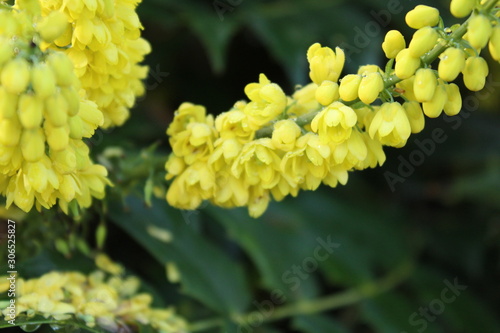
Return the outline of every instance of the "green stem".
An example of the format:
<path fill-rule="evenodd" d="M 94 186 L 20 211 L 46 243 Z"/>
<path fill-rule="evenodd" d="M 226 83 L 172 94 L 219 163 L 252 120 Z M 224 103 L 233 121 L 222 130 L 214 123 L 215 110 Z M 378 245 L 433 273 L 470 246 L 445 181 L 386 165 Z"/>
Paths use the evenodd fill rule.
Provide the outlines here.
<path fill-rule="evenodd" d="M 321 298 L 302 301 L 281 307 L 277 309 L 264 319 L 265 322 L 271 322 L 294 316 L 301 315 L 312 314 L 334 309 L 350 305 L 355 304 L 365 299 L 373 297 L 383 293 L 395 287 L 407 278 L 413 270 L 413 264 L 409 262 L 404 262 L 393 271 L 383 278 L 378 281 L 372 282 L 365 285 L 342 292 Z M 216 318 L 189 325 L 189 332 L 195 332 L 205 330 L 223 325 L 223 319 Z M 260 322 L 261 316 L 254 316 L 259 312 L 254 311 L 246 314 L 231 317 L 238 324 L 252 325 L 253 323 Z"/>

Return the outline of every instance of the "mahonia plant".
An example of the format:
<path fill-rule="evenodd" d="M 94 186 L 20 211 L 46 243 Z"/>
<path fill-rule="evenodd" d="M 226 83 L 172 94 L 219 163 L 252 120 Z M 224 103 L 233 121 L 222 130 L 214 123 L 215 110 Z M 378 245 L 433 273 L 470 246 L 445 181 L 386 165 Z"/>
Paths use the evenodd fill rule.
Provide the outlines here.
<path fill-rule="evenodd" d="M 35 206 L 39 211 L 43 208 L 49 209 L 56 204 L 67 214 L 70 208 L 91 206 L 92 197 L 102 199 L 105 195 L 105 187 L 110 184 L 105 167 L 91 162 L 89 148 L 83 140 L 92 136 L 97 128 L 123 124 L 128 115 L 128 110 L 134 103 L 135 97 L 145 92 L 140 80 L 147 75 L 147 67 L 138 64 L 150 50 L 149 44 L 140 37 L 141 24 L 134 10 L 139 1 L 59 1 L 17 0 L 13 8 L 2 1 L 0 8 L 0 193 L 6 197 L 6 208 L 13 204 L 27 212 Z"/>
<path fill-rule="evenodd" d="M 88 275 L 73 271 L 64 272 L 52 271 L 37 278 L 27 279 L 18 278 L 16 282 L 16 317 L 23 315 L 29 319 L 39 315 L 47 319 L 52 319 L 54 328 L 61 327 L 64 323 L 81 322 L 88 327 L 93 327 L 97 326 L 111 332 L 130 331 L 126 326 L 135 327 L 139 324 L 148 326 L 160 333 L 182 333 L 187 332 L 187 324 L 184 319 L 176 315 L 173 308 L 164 309 L 152 308 L 152 296 L 147 293 L 139 293 L 140 281 L 136 276 L 125 276 L 123 266 L 113 262 L 105 254 L 98 254 L 96 258 L 96 264 L 99 269 Z M 0 295 L 7 292 L 10 283 L 6 276 L 0 278 Z M 6 321 L 11 320 L 11 310 L 7 307 L 9 300 L 0 303 L 6 303 L 2 312 Z"/>
<path fill-rule="evenodd" d="M 388 61 L 384 69 L 374 65 L 361 66 L 356 74 L 347 74 L 339 80 L 345 61 L 344 51 L 338 47 L 334 50 L 314 43 L 307 51 L 311 82 L 295 91 L 292 96 L 287 96 L 280 87 L 261 73 L 258 83 L 251 83 L 244 88 L 249 101 L 238 101 L 231 110 L 214 117 L 206 114 L 204 106 L 183 103 L 175 113 L 173 121 L 167 131 L 172 150 L 166 165 L 166 180 L 172 180 L 166 198 L 170 205 L 183 209 L 196 209 L 205 199 L 220 207 L 234 207 L 247 206 L 250 216 L 259 217 L 266 209 L 271 197 L 278 201 L 289 195 L 296 196 L 300 190 L 314 190 L 322 183 L 333 187 L 346 184 L 349 172 L 383 165 L 386 158 L 382 146 L 402 148 L 412 133 L 419 133 L 425 127 L 425 117 L 436 118 L 443 112 L 449 116 L 458 115 L 462 106 L 462 100 L 458 86 L 452 82 L 462 73 L 464 85 L 473 92 L 483 89 L 488 71 L 487 62 L 479 55 L 487 44 L 493 58 L 500 62 L 500 26 L 496 0 L 451 0 L 451 13 L 458 18 L 471 16 L 463 25 L 445 27 L 437 9 L 429 6 L 419 5 L 406 14 L 406 23 L 416 30 L 408 45 L 400 31 L 392 30 L 386 34 L 382 47 Z M 437 68 L 432 64 L 439 58 Z"/>

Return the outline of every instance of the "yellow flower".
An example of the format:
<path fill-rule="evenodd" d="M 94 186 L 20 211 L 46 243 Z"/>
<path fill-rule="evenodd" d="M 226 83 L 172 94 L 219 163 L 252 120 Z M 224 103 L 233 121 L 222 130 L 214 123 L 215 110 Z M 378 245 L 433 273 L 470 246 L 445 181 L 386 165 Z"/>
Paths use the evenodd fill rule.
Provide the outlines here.
<path fill-rule="evenodd" d="M 309 113 L 314 110 L 320 110 L 321 105 L 316 98 L 316 94 L 318 87 L 318 85 L 314 83 L 309 84 L 299 88 L 293 94 L 289 104 L 288 114 L 298 116 Z"/>
<path fill-rule="evenodd" d="M 48 41 L 55 39 L 51 45 L 54 49 L 66 48 L 65 52 L 71 59 L 77 69 L 77 75 L 88 95 L 89 99 L 97 103 L 104 115 L 104 127 L 120 125 L 128 118 L 130 108 L 134 105 L 136 97 L 144 94 L 144 87 L 140 81 L 146 77 L 148 68 L 139 64 L 151 50 L 149 43 L 140 37 L 140 32 L 143 28 L 135 11 L 136 7 L 140 1 L 117 0 L 113 1 L 74 1 L 53 0 L 41 2 L 43 18 L 41 22 L 40 33 Z M 54 12 L 64 13 L 66 24 L 62 21 L 62 17 Z"/>
<path fill-rule="evenodd" d="M 363 140 L 363 136 L 360 131 L 354 130 L 352 134 L 347 140 L 340 144 L 330 144 L 331 149 L 332 151 L 330 165 L 333 166 L 337 166 L 341 167 L 346 170 L 349 170 L 353 168 L 360 168 L 360 167 L 368 156 L 368 150 L 365 141 Z"/>
<path fill-rule="evenodd" d="M 119 275 L 123 273 L 123 267 L 118 264 L 111 261 L 111 259 L 105 254 L 101 253 L 96 256 L 95 261 L 96 266 L 102 270 L 109 273 L 113 275 Z"/>
<path fill-rule="evenodd" d="M 250 83 L 245 88 L 245 94 L 247 95 L 251 102 L 244 107 L 244 113 L 248 116 L 250 126 L 254 131 L 266 124 L 280 114 L 283 113 L 287 105 L 287 97 L 278 85 L 270 82 L 264 74 L 259 75 L 259 83 Z"/>
<path fill-rule="evenodd" d="M 196 161 L 207 161 L 213 150 L 213 144 L 216 138 L 216 132 L 213 126 L 213 118 L 208 115 L 206 123 L 191 122 L 185 130 L 171 137 L 170 142 L 174 154 L 179 157 L 183 157 L 187 165 L 191 165 Z"/>
<path fill-rule="evenodd" d="M 296 149 L 285 154 L 281 162 L 282 175 L 289 183 L 293 187 L 299 186 L 304 189 L 310 190 L 314 190 L 320 185 L 322 180 L 327 174 L 329 170 L 329 159 L 331 152 L 330 148 L 327 144 L 323 144 L 317 135 L 313 133 L 308 133 L 298 139 L 296 145 Z"/>
<path fill-rule="evenodd" d="M 400 147 L 404 146 L 411 133 L 411 126 L 404 109 L 397 101 L 392 103 L 384 103 L 376 113 L 370 125 L 369 130 L 370 137 L 378 139 L 382 144 L 394 147 Z"/>
<path fill-rule="evenodd" d="M 213 193 L 215 186 L 215 176 L 212 168 L 205 162 L 197 161 L 185 169 L 179 176 L 174 179 L 169 188 L 166 195 L 166 199 L 170 205 L 178 208 L 192 210 L 197 208 L 203 200 L 207 200 L 213 197 Z"/>
<path fill-rule="evenodd" d="M 0 40 L 5 41 L 0 50 L 0 151 L 3 155 L 0 159 L 0 193 L 6 197 L 6 207 L 14 204 L 27 212 L 35 206 L 38 210 L 51 208 L 56 203 L 67 214 L 69 202 L 76 201 L 80 207 L 89 207 L 92 197 L 103 198 L 105 185 L 110 185 L 105 167 L 93 164 L 89 157 L 89 150 L 82 138 L 89 138 L 103 121 L 102 114 L 93 103 L 87 100 L 83 91 L 79 95 L 80 87 L 71 60 L 62 52 L 44 49 L 37 44 L 36 33 L 46 37 L 54 34 L 61 16 L 56 13 L 50 16 L 54 21 L 52 26 L 39 20 L 38 1 L 27 2 L 18 2 L 18 9 L 10 11 L 0 9 L 1 20 L 4 30 L 0 29 Z"/>
<path fill-rule="evenodd" d="M 406 47 L 406 43 L 404 37 L 399 31 L 395 30 L 390 30 L 385 36 L 384 42 L 382 44 L 382 48 L 387 58 L 391 59 L 396 57 L 398 53 Z"/>
<path fill-rule="evenodd" d="M 420 29 L 426 26 L 434 26 L 438 24 L 439 20 L 439 13 L 438 9 L 431 7 L 423 5 L 417 5 L 415 8 L 407 13 L 405 18 L 406 22 L 411 28 L 416 29 Z"/>
<path fill-rule="evenodd" d="M 322 143 L 340 143 L 348 139 L 357 121 L 357 116 L 353 109 L 339 102 L 334 102 L 329 106 L 315 116 L 311 123 L 311 127 L 314 132 L 318 134 Z"/>
<path fill-rule="evenodd" d="M 290 119 L 280 120 L 274 124 L 274 129 L 272 135 L 272 142 L 276 148 L 281 150 L 285 152 L 292 150 L 295 146 L 296 139 L 300 136 L 301 132 L 300 128 L 294 121 Z"/>
<path fill-rule="evenodd" d="M 337 82 L 343 68 L 345 60 L 345 55 L 342 49 L 341 50 L 338 46 L 335 51 L 327 47 L 321 47 L 321 44 L 315 43 L 308 48 L 307 57 L 310 68 L 310 77 L 313 82 L 319 85 L 326 80 L 334 82 Z"/>
<path fill-rule="evenodd" d="M 255 140 L 244 145 L 240 154 L 236 159 L 231 168 L 232 175 L 237 178 L 241 177 L 247 186 L 258 185 L 265 189 L 269 189 L 275 186 L 280 181 L 280 164 L 281 160 L 274 150 L 276 150 L 270 138 L 263 138 Z"/>
<path fill-rule="evenodd" d="M 242 111 L 237 109 L 234 109 L 227 112 L 222 113 L 216 117 L 215 122 L 215 127 L 218 132 L 220 137 L 226 139 L 232 138 L 236 138 L 240 143 L 245 143 L 251 141 L 254 137 L 256 131 L 252 130 L 249 121 L 249 116 Z"/>

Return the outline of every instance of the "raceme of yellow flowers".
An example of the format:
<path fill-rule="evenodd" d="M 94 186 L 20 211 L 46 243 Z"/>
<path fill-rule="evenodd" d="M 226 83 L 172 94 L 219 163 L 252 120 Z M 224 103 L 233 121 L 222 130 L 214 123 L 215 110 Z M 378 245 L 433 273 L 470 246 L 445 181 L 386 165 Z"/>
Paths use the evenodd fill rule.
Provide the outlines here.
<path fill-rule="evenodd" d="M 408 44 L 398 30 L 388 32 L 382 45 L 383 51 L 389 60 L 385 69 L 370 65 L 360 67 L 358 73 L 346 75 L 339 80 L 344 64 L 344 52 L 338 47 L 335 51 L 316 43 L 307 50 L 311 83 L 300 88 L 291 96 L 287 96 L 280 87 L 261 74 L 258 83 L 250 83 L 244 88 L 249 101 L 238 101 L 231 110 L 214 117 L 207 115 L 204 106 L 185 103 L 180 106 L 167 132 L 173 151 L 166 164 L 167 179 L 172 181 L 166 197 L 170 205 L 183 209 L 196 209 L 204 199 L 222 207 L 248 206 L 250 216 L 259 217 L 266 209 L 271 197 L 278 201 L 289 195 L 296 196 L 299 190 L 314 190 L 322 183 L 333 187 L 347 182 L 350 171 L 377 167 L 385 162 L 384 146 L 403 147 L 412 133 L 419 133 L 425 126 L 425 117 L 434 118 L 443 113 L 452 116 L 461 112 L 462 100 L 458 86 L 452 83 L 461 72 L 465 86 L 473 92 L 484 88 L 488 67 L 480 53 L 487 45 L 493 58 L 500 62 L 500 27 L 496 8 L 498 1 L 452 0 L 451 11 L 455 17 L 472 16 L 464 25 L 445 28 L 437 9 L 419 4 L 405 16 L 407 24 L 416 31 Z M 439 57 L 437 68 L 430 66 Z"/>
<path fill-rule="evenodd" d="M 93 197 L 101 199 L 105 196 L 105 186 L 110 184 L 105 167 L 93 163 L 89 157 L 89 148 L 83 140 L 92 136 L 97 127 L 122 123 L 134 101 L 134 96 L 143 92 L 139 79 L 144 77 L 146 69 L 136 65 L 149 50 L 148 44 L 139 38 L 140 24 L 134 11 L 136 1 L 70 1 L 58 7 L 55 1 L 18 0 L 13 8 L 4 3 L 0 8 L 0 193 L 7 198 L 7 208 L 13 203 L 26 212 L 35 207 L 39 210 L 57 205 L 67 214 L 70 204 L 76 204 L 81 207 L 89 207 Z M 81 24 L 85 25 L 82 33 Z"/>
<path fill-rule="evenodd" d="M 89 327 L 97 326 L 111 332 L 129 331 L 122 326 L 127 325 L 135 326 L 139 323 L 150 326 L 155 332 L 164 333 L 180 333 L 187 332 L 187 323 L 181 318 L 177 316 L 172 308 L 162 309 L 152 308 L 152 296 L 147 293 L 138 293 L 140 281 L 137 277 L 123 275 L 123 267 L 110 261 L 108 257 L 101 254 L 96 257 L 96 264 L 100 269 L 88 275 L 77 272 L 60 272 L 54 271 L 43 275 L 37 278 L 27 280 L 17 277 L 16 282 L 16 299 L 15 316 L 23 314 L 32 317 L 36 315 L 41 315 L 48 319 L 56 321 L 64 321 L 72 318 L 82 320 Z M 11 320 L 11 310 L 8 306 L 9 300 L 1 302 L 0 308 L 5 320 Z M 9 280 L 4 275 L 0 280 L 0 295 L 9 289 Z"/>

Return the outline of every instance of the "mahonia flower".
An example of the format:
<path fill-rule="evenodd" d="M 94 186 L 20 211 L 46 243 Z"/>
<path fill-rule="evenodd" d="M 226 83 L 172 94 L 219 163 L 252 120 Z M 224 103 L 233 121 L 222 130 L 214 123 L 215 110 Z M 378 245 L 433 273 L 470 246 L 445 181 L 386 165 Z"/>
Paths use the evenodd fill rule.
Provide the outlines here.
<path fill-rule="evenodd" d="M 186 104 L 181 104 L 168 131 L 173 151 L 166 165 L 168 180 L 173 180 L 167 195 L 168 202 L 176 207 L 195 209 L 204 199 L 224 208 L 247 206 L 250 216 L 257 217 L 264 212 L 271 198 L 278 201 L 289 195 L 297 197 L 299 190 L 314 190 L 322 183 L 332 187 L 346 184 L 350 172 L 383 165 L 386 159 L 383 146 L 400 148 L 405 146 L 411 134 L 421 132 L 425 126 L 425 117 L 434 118 L 444 113 L 449 116 L 457 115 L 463 106 L 459 88 L 453 81 L 462 73 L 465 86 L 475 92 L 484 87 L 488 70 L 486 62 L 473 47 L 484 48 L 487 44 L 494 59 L 500 59 L 500 26 L 485 10 L 474 13 L 469 25 L 456 30 L 441 27 L 439 11 L 432 7 L 419 5 L 406 15 L 406 24 L 417 30 L 408 44 L 400 32 L 395 30 L 388 32 L 381 47 L 389 60 L 383 71 L 378 65 L 362 65 L 357 72 L 340 77 L 346 59 L 343 50 L 337 47 L 334 51 L 315 42 L 307 51 L 311 82 L 298 87 L 289 97 L 262 73 L 258 83 L 247 84 L 245 92 L 250 101 L 238 101 L 232 109 L 217 116 L 214 130 L 203 108 L 197 105 L 197 115 L 186 113 Z M 493 10 L 491 1 L 484 2 L 453 0 L 451 6 L 453 15 L 467 15 L 477 6 L 489 6 L 488 11 Z M 440 60 L 437 70 L 430 65 L 438 56 Z M 186 153 L 194 150 L 199 154 L 193 159 Z M 456 34 L 465 32 L 467 27 L 465 42 Z M 188 145 L 189 140 L 199 141 L 200 146 Z M 180 133 L 189 133 L 185 138 Z"/>
<path fill-rule="evenodd" d="M 64 212 L 68 213 L 68 205 L 74 201 L 81 207 L 89 207 L 93 197 L 100 199 L 104 198 L 105 186 L 111 184 L 107 178 L 107 171 L 103 166 L 95 164 L 90 160 L 88 146 L 81 140 L 92 137 L 96 128 L 104 123 L 102 113 L 93 102 L 87 99 L 74 72 L 72 63 L 64 53 L 52 50 L 42 51 L 37 44 L 31 42 L 39 32 L 29 22 L 36 13 L 36 2 L 26 2 L 30 10 L 24 8 L 8 10 L 1 9 L 0 13 L 6 20 L 1 22 L 9 29 L 0 29 L 0 125 L 0 193 L 7 198 L 7 207 L 14 204 L 28 213 L 34 205 L 40 211 L 42 207 L 48 209 L 57 203 Z"/>
<path fill-rule="evenodd" d="M 59 36 L 48 41 L 51 48 L 64 51 L 74 63 L 77 75 L 81 82 L 82 87 L 87 93 L 89 99 L 95 102 L 104 115 L 103 127 L 122 125 L 129 115 L 129 109 L 134 105 L 136 97 L 143 95 L 145 90 L 141 80 L 147 76 L 148 68 L 139 64 L 151 50 L 149 43 L 144 39 L 140 37 L 142 26 L 135 10 L 141 0 L 107 0 L 85 1 L 43 0 L 41 3 L 44 20 L 49 26 L 54 23 L 53 16 L 57 12 L 63 13 L 66 19 L 63 26 L 64 32 Z"/>
<path fill-rule="evenodd" d="M 322 110 L 311 122 L 311 127 L 314 132 L 319 134 L 320 139 L 324 143 L 332 142 L 333 143 L 342 143 L 350 137 L 353 128 L 357 122 L 357 116 L 353 109 L 339 102 L 335 102 Z"/>
<path fill-rule="evenodd" d="M 152 307 L 152 295 L 145 293 L 139 293 L 140 280 L 133 276 L 123 276 L 123 267 L 111 261 L 107 256 L 101 254 L 96 257 L 96 264 L 100 269 L 88 275 L 77 272 L 65 272 L 53 271 L 36 278 L 30 279 L 16 278 L 16 317 L 24 314 L 28 316 L 41 315 L 46 318 L 60 321 L 69 320 L 73 318 L 81 320 L 89 327 L 97 326 L 110 331 L 118 331 L 123 324 L 130 325 L 144 324 L 149 326 L 157 332 L 164 333 L 180 333 L 187 332 L 187 324 L 184 319 L 176 315 L 173 308 L 161 309 Z M 6 320 L 10 320 L 10 311 L 6 306 L 11 303 L 7 301 L 8 304 L 0 308 Z M 0 284 L 0 295 L 8 290 L 8 284 Z M 0 281 L 8 281 L 6 276 L 0 277 Z"/>

